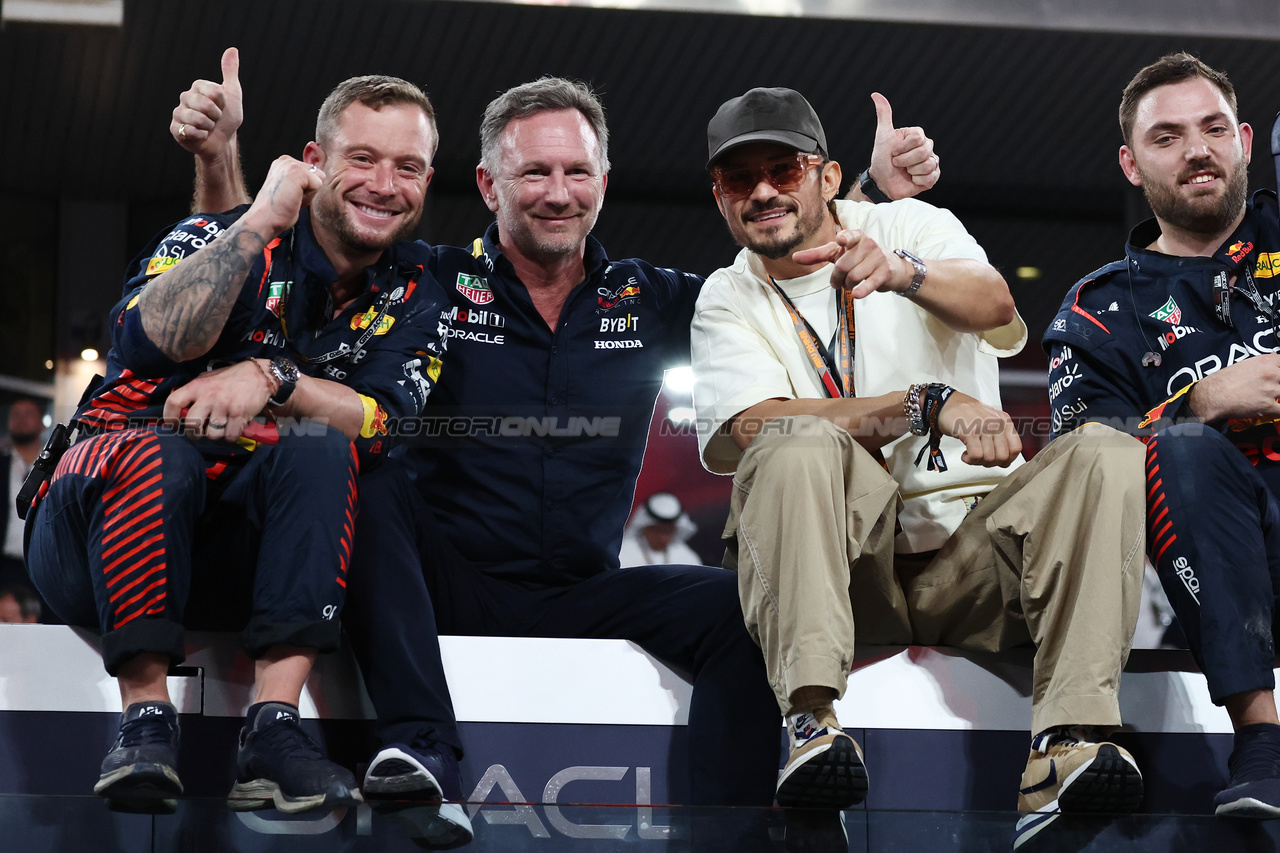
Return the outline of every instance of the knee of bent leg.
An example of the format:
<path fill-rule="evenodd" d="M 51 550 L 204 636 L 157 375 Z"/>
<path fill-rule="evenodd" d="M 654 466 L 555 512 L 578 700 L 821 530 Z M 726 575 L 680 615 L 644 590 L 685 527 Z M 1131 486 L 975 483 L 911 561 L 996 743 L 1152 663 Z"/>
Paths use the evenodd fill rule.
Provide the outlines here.
<path fill-rule="evenodd" d="M 1242 458 L 1239 452 L 1226 436 L 1212 427 L 1198 423 L 1185 423 L 1166 428 L 1151 438 L 1147 445 L 1146 455 L 1148 466 L 1158 466 L 1163 473 L 1175 473 L 1182 478 L 1194 477 L 1198 470 L 1213 469 L 1238 461 Z"/>
<path fill-rule="evenodd" d="M 759 466 L 767 460 L 771 465 L 783 464 L 792 469 L 811 465 L 828 466 L 832 458 L 837 458 L 851 447 L 858 446 L 849 433 L 826 419 L 809 415 L 778 417 L 765 423 L 758 434 L 744 452 L 740 465 Z"/>
<path fill-rule="evenodd" d="M 321 471 L 350 470 L 354 472 L 357 464 L 352 442 L 340 431 L 328 426 L 312 425 L 306 430 L 282 430 L 273 454 L 287 464 L 305 471 Z"/>
<path fill-rule="evenodd" d="M 134 453 L 135 445 L 156 442 L 163 460 L 163 481 L 166 492 L 170 494 L 198 487 L 202 490 L 207 477 L 206 470 L 207 462 L 192 441 L 180 434 L 154 431 L 139 431 L 137 438 L 119 449 L 118 458 L 138 458 L 143 455 Z M 113 477 L 130 477 L 131 465 L 112 466 Z"/>
<path fill-rule="evenodd" d="M 1141 441 L 1130 435 L 1101 424 L 1089 423 L 1068 434 L 1056 439 L 1054 443 L 1063 442 L 1069 464 L 1084 471 L 1121 477 L 1126 476 L 1138 480 L 1142 479 L 1146 449 Z"/>

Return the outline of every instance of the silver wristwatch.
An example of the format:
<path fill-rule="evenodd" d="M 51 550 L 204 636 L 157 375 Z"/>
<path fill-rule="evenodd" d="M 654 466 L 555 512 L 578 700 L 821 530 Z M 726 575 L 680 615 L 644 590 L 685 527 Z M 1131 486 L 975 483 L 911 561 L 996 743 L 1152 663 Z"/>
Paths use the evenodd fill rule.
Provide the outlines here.
<path fill-rule="evenodd" d="M 902 249 L 895 249 L 894 254 L 908 261 L 913 267 L 915 271 L 910 284 L 905 290 L 898 292 L 900 296 L 911 297 L 919 290 L 924 281 L 927 274 L 927 268 L 923 260 L 913 254 Z"/>
<path fill-rule="evenodd" d="M 295 364 L 287 358 L 277 357 L 272 359 L 269 364 L 269 369 L 272 375 L 277 379 L 279 386 L 275 394 L 269 398 L 268 403 L 272 406 L 280 406 L 285 404 L 293 392 L 300 377 L 300 372 Z"/>

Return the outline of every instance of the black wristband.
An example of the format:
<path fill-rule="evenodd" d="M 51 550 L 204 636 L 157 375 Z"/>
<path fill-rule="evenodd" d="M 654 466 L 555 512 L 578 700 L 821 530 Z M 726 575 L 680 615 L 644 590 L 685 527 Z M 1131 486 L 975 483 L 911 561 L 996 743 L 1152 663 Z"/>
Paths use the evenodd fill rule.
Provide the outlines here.
<path fill-rule="evenodd" d="M 940 442 L 943 435 L 939 422 L 940 411 L 948 399 L 955 393 L 955 388 L 941 383 L 932 383 L 927 386 L 923 404 L 924 418 L 929 430 L 929 440 L 916 457 L 915 464 L 919 465 L 927 450 L 929 454 L 927 470 L 944 472 L 948 469 L 940 447 Z"/>
<path fill-rule="evenodd" d="M 859 185 L 864 196 L 876 203 L 890 203 L 892 200 L 879 186 L 871 176 L 868 167 L 858 177 Z"/>

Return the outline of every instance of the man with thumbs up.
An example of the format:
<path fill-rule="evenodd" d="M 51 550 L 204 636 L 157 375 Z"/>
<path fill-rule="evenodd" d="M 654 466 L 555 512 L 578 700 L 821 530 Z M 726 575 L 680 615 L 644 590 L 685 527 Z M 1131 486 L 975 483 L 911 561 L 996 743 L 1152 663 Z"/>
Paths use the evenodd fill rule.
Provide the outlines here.
<path fill-rule="evenodd" d="M 461 332 L 450 339 L 450 362 L 427 412 L 531 416 L 537 423 L 561 423 L 571 400 L 574 415 L 624 413 L 611 435 L 515 436 L 471 429 L 424 437 L 406 448 L 404 464 L 417 475 L 412 482 L 388 465 L 363 477 L 346 622 L 378 719 L 379 752 L 370 764 L 363 790 L 371 799 L 388 790 L 402 799 L 441 795 L 441 775 L 457 781 L 462 747 L 441 663 L 436 632 L 628 639 L 692 674 L 694 697 L 688 736 L 689 798 L 693 805 L 769 805 L 777 775 L 779 720 L 764 681 L 759 651 L 743 629 L 732 575 L 709 567 L 646 566 L 617 571 L 619 546 L 663 369 L 687 356 L 693 303 L 702 279 L 637 260 L 610 260 L 590 232 L 603 203 L 609 167 L 603 105 L 584 85 L 552 76 L 512 88 L 486 108 L 477 185 L 497 221 L 467 249 L 436 246 L 428 270 L 446 285 Z M 179 143 L 196 154 L 198 206 L 218 208 L 244 201 L 233 142 L 241 92 L 237 75 L 224 66 L 224 83 L 200 82 L 182 95 L 169 129 Z M 870 171 L 895 194 L 914 195 L 938 178 L 937 158 L 922 130 L 881 128 Z M 459 840 L 443 811 L 419 824 L 421 836 Z M 599 328 L 610 312 L 627 323 L 630 348 Z M 500 342 L 484 331 L 478 305 L 487 317 L 502 317 Z"/>
<path fill-rule="evenodd" d="M 183 790 L 178 767 L 179 720 L 165 684 L 169 668 L 185 658 L 184 625 L 238 630 L 254 663 L 255 690 L 240 738 L 229 805 L 234 810 L 273 808 L 289 813 L 354 805 L 362 799 L 351 771 L 328 760 L 299 724 L 300 693 L 318 653 L 336 649 L 354 534 L 358 468 L 387 451 L 387 421 L 419 414 L 439 374 L 447 324 L 439 319 L 447 299 L 425 268 L 427 252 L 401 239 L 420 219 L 436 143 L 434 109 L 420 89 L 394 77 L 362 77 L 345 81 L 328 96 L 302 160 L 283 155 L 274 162 L 255 202 L 230 211 L 191 215 L 157 238 L 127 272 L 125 293 L 111 313 L 112 342 L 105 381 L 91 390 L 74 417 L 84 436 L 66 451 L 29 511 L 27 560 L 34 582 L 59 617 L 101 633 L 104 666 L 118 680 L 124 713 L 118 739 L 104 760 L 95 791 L 117 810 L 172 813 Z M 236 54 L 223 58 L 224 87 L 236 86 Z M 183 125 L 174 130 L 184 140 L 203 131 Z M 260 418 L 277 418 L 278 430 L 264 431 Z"/>
<path fill-rule="evenodd" d="M 793 89 L 757 89 L 724 103 L 708 125 L 709 161 L 716 202 L 742 252 L 733 265 L 712 273 L 698 299 L 692 341 L 700 450 L 709 471 L 736 475 L 726 539 L 749 632 L 760 643 L 778 707 L 786 715 L 793 749 L 776 789 L 780 806 L 843 809 L 863 800 L 869 786 L 861 748 L 840 728 L 833 705 L 844 693 L 857 637 L 865 643 L 944 644 L 991 651 L 1034 642 L 1033 746 L 1020 791 L 1020 844 L 1061 811 L 1128 811 L 1142 800 L 1142 777 L 1128 752 L 1102 739 L 1120 720 L 1116 689 L 1136 619 L 1142 573 L 1143 509 L 1142 452 L 1131 439 L 1104 427 L 1074 435 L 1022 464 L 1020 438 L 1000 406 L 997 357 L 1019 352 L 1027 334 L 1003 279 L 953 214 L 913 199 L 875 205 L 836 200 L 842 177 L 814 108 Z M 893 132 L 887 102 L 876 96 L 880 134 Z"/>

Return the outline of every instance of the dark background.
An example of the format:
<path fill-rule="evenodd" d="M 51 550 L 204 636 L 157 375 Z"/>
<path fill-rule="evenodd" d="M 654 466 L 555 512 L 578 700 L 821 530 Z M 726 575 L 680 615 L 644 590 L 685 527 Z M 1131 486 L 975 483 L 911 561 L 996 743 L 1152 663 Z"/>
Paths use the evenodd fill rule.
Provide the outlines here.
<path fill-rule="evenodd" d="M 881 91 L 893 102 L 897 124 L 921 124 L 937 143 L 943 179 L 924 199 L 956 211 L 1006 276 L 1033 337 L 1024 354 L 1008 362 L 1007 407 L 1034 413 L 1043 407 L 1045 359 L 1036 343 L 1072 281 L 1118 256 L 1128 228 L 1147 214 L 1139 192 L 1128 185 L 1115 162 L 1120 138 L 1115 116 L 1121 88 L 1138 68 L 1170 50 L 1187 49 L 1230 74 L 1239 92 L 1241 118 L 1256 125 L 1253 186 L 1275 186 L 1266 144 L 1279 98 L 1280 4 L 1255 0 L 1133 2 L 1110 14 L 1099 0 L 1034 4 L 1048 25 L 1091 11 L 1095 28 L 1035 29 L 999 26 L 1002 0 L 974 2 L 988 14 L 967 24 L 955 3 L 932 0 L 932 7 L 952 10 L 945 24 L 419 0 L 126 0 L 123 27 L 63 26 L 8 22 L 0 33 L 0 375 L 51 384 L 51 363 L 75 357 L 85 345 L 106 351 L 105 313 L 118 296 L 123 266 L 154 234 L 186 213 L 191 187 L 191 159 L 172 142 L 166 128 L 178 95 L 196 77 L 220 78 L 219 55 L 228 44 L 240 47 L 247 116 L 241 138 L 249 184 L 255 189 L 275 155 L 299 152 L 312 136 L 316 109 L 331 86 L 350 75 L 388 72 L 424 85 L 436 105 L 442 138 L 420 236 L 438 243 L 462 243 L 477 237 L 491 218 L 474 188 L 479 116 L 494 94 L 547 72 L 586 80 L 601 93 L 609 114 L 613 168 L 597 234 L 614 257 L 636 256 L 704 274 L 729 261 L 735 250 L 710 197 L 705 163 L 705 124 L 721 102 L 757 85 L 788 85 L 806 94 L 823 119 L 832 151 L 850 179 L 867 164 L 875 118 L 868 92 Z M 797 0 L 792 5 L 831 15 L 840 3 Z M 1105 31 L 1112 28 L 1144 29 L 1137 8 L 1152 9 L 1151 33 Z M 1042 277 L 1024 281 L 1013 276 L 1017 266 L 1037 266 Z M 701 474 L 692 453 L 676 466 Z"/>

